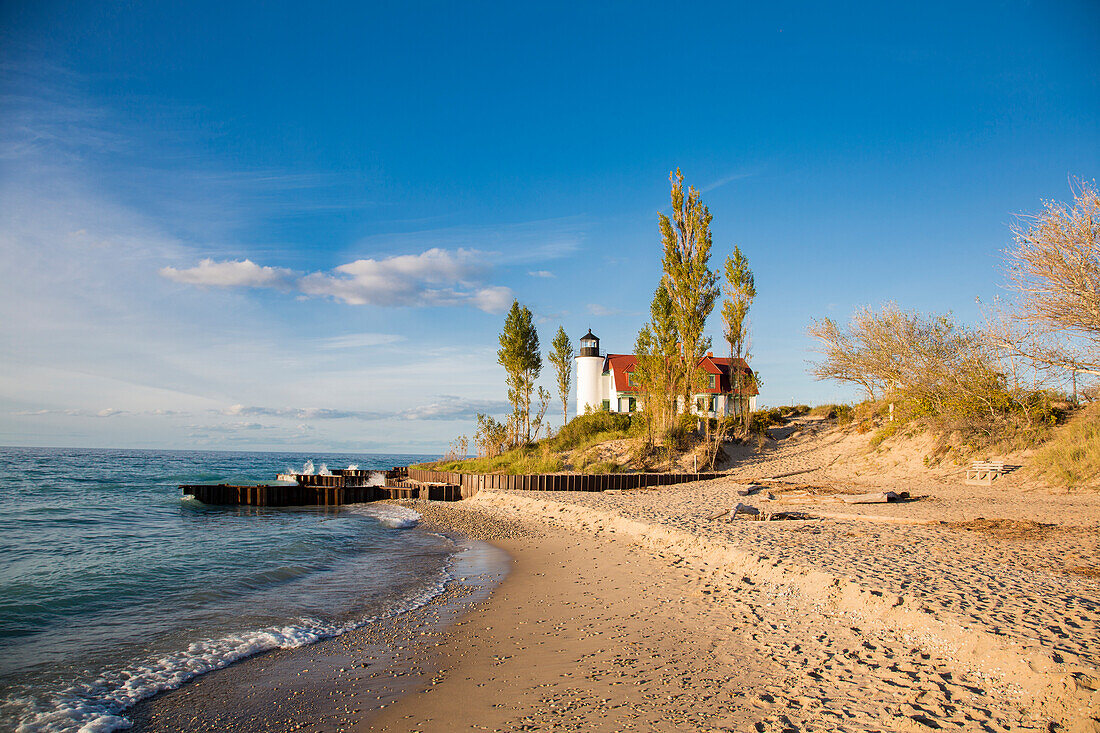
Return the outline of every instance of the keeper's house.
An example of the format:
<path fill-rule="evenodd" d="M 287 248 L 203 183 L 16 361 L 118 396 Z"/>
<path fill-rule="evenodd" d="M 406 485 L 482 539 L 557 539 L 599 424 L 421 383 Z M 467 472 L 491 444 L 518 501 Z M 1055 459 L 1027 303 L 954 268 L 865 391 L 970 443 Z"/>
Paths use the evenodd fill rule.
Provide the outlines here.
<path fill-rule="evenodd" d="M 599 339 L 589 331 L 580 341 L 580 349 L 576 358 L 577 400 L 577 414 L 583 414 L 587 411 L 633 412 L 644 407 L 632 379 L 637 357 L 631 354 L 600 354 Z M 700 360 L 699 366 L 709 377 L 709 386 L 694 396 L 692 411 L 700 416 L 719 417 L 738 413 L 745 402 L 749 411 L 755 410 L 758 391 L 752 378 L 752 371 L 743 359 L 736 359 L 735 363 L 742 375 L 741 401 L 737 399 L 730 381 L 730 359 L 717 357 L 710 353 Z"/>

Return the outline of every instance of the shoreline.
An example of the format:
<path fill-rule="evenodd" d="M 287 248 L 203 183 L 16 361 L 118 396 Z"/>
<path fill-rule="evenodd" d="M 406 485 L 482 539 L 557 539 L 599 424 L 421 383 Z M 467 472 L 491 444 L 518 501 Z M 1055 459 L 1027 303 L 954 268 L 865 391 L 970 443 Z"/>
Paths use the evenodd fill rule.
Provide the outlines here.
<path fill-rule="evenodd" d="M 848 508 L 851 518 L 821 517 L 811 522 L 706 522 L 714 506 L 738 500 L 735 482 L 724 480 L 663 490 L 605 495 L 531 492 L 486 492 L 460 503 L 395 502 L 418 510 L 424 530 L 459 534 L 492 544 L 509 555 L 511 570 L 501 584 L 431 631 L 430 641 L 405 650 L 409 672 L 379 706 L 340 707 L 345 697 L 375 694 L 365 679 L 325 687 L 298 726 L 318 730 L 390 731 L 513 730 L 921 730 L 943 727 L 995 730 L 1089 731 L 1098 710 L 1094 670 L 1060 663 L 1059 657 L 1026 657 L 1004 637 L 991 647 L 990 640 L 1014 630 L 999 625 L 1013 617 L 976 608 L 968 626 L 951 627 L 954 612 L 920 576 L 930 562 L 950 583 L 981 582 L 985 568 L 970 567 L 966 549 L 1012 564 L 1014 553 L 1055 552 L 1088 541 L 1096 526 L 1023 537 L 980 536 L 938 519 L 938 515 L 998 506 L 1010 516 L 1031 513 L 1030 498 L 1009 506 L 994 494 L 958 505 L 953 485 L 928 486 L 929 496 L 916 504 Z M 894 577 L 916 582 L 911 591 L 890 594 Z M 1069 661 L 1067 641 L 1039 641 Z M 893 568 L 864 555 L 870 547 L 889 554 Z M 1014 598 L 1015 588 L 988 588 L 993 600 Z M 309 647 L 287 653 L 297 661 L 309 659 Z M 1089 644 L 1083 636 L 1075 643 L 1082 663 Z M 918 525 L 891 522 L 903 515 L 930 523 Z M 944 644 L 942 628 L 954 628 L 954 643 Z M 1082 502 L 1059 499 L 1051 506 L 1080 507 Z M 1033 567 L 1022 580 L 1036 583 Z M 995 660 L 1000 670 L 975 662 Z M 248 729 L 295 730 L 252 725 Z M 840 577 L 828 562 L 847 571 Z"/>
<path fill-rule="evenodd" d="M 500 548 L 442 528 L 425 526 L 424 530 L 445 534 L 464 548 L 455 553 L 449 579 L 443 591 L 420 606 L 305 646 L 269 650 L 196 677 L 179 686 L 138 702 L 122 714 L 133 722 L 131 730 L 155 733 L 181 730 L 268 731 L 296 730 L 327 731 L 348 730 L 357 720 L 384 708 L 411 690 L 427 672 L 422 665 L 426 648 L 472 605 L 484 600 L 508 573 L 509 558 Z"/>

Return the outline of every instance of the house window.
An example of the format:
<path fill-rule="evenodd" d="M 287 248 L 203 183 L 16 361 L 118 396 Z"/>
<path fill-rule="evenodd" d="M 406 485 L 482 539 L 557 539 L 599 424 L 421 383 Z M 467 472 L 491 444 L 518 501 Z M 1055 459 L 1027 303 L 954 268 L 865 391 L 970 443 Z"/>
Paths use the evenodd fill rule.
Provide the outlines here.
<path fill-rule="evenodd" d="M 710 373 L 709 378 L 709 387 L 713 389 L 714 388 L 716 387 L 716 375 Z"/>
<path fill-rule="evenodd" d="M 605 412 L 610 412 L 610 400 L 605 398 L 602 402 L 601 410 Z"/>
<path fill-rule="evenodd" d="M 627 376 L 628 386 L 634 387 L 636 384 L 634 376 L 634 372 L 626 372 Z"/>
<path fill-rule="evenodd" d="M 637 402 L 635 398 L 629 398 L 628 405 L 628 411 L 632 413 L 636 410 Z"/>

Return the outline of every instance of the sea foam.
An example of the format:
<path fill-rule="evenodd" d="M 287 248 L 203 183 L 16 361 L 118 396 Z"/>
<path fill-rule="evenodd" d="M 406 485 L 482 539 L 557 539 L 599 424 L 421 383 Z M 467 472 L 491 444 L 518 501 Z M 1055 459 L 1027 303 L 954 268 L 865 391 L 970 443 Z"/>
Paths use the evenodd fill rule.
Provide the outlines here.
<path fill-rule="evenodd" d="M 414 527 L 418 524 L 421 515 L 413 509 L 403 506 L 388 504 L 370 504 L 372 505 L 347 507 L 351 512 L 373 517 L 386 526 L 399 529 Z"/>

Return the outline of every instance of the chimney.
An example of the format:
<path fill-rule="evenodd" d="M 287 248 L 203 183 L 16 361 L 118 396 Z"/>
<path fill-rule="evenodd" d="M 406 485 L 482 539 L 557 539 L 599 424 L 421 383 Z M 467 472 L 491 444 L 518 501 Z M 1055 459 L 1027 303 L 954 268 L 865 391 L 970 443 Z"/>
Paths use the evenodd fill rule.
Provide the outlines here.
<path fill-rule="evenodd" d="M 707 354 L 708 357 L 713 358 L 714 355 L 712 351 L 708 351 Z"/>

